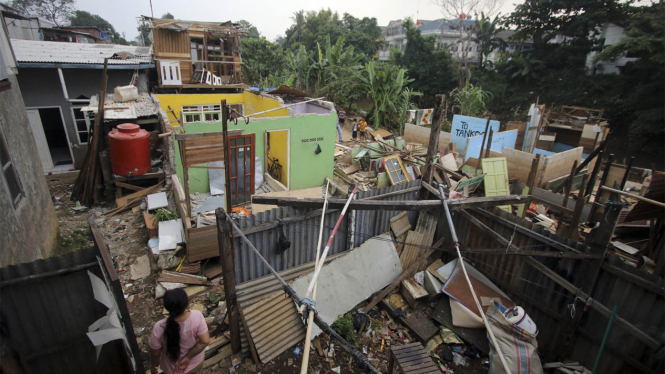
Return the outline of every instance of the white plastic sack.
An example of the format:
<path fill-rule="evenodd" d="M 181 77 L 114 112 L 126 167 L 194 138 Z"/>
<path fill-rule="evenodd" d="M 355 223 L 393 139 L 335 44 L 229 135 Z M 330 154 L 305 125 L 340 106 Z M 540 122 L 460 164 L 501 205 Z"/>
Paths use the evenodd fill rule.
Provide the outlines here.
<path fill-rule="evenodd" d="M 114 91 L 113 97 L 115 101 L 122 102 L 129 101 L 133 101 L 139 98 L 137 87 L 132 85 L 127 86 L 120 86 L 115 88 Z"/>
<path fill-rule="evenodd" d="M 497 305 L 497 303 L 493 303 L 487 310 L 487 317 L 489 325 L 496 338 L 498 344 L 509 367 L 511 373 L 522 374 L 543 374 L 543 369 L 537 352 L 538 346 L 536 335 L 532 334 L 516 325 L 511 323 L 503 314 Z M 506 374 L 500 359 L 497 355 L 494 345 L 490 344 L 490 352 L 489 356 L 490 362 L 489 374 Z"/>
<path fill-rule="evenodd" d="M 262 185 L 264 180 L 262 168 L 262 161 L 260 157 L 255 157 L 255 189 L 257 189 Z"/>

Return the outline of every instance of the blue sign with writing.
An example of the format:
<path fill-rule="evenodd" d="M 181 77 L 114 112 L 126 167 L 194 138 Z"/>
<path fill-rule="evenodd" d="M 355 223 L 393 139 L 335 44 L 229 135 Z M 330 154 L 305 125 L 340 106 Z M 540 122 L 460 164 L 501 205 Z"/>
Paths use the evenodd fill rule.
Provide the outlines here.
<path fill-rule="evenodd" d="M 452 138 L 452 142 L 455 143 L 458 152 L 464 154 L 466 146 L 466 142 L 468 138 L 474 137 L 485 133 L 485 127 L 487 123 L 487 119 L 458 115 L 454 115 L 451 128 Z M 498 132 L 500 124 L 499 121 L 493 120 L 490 122 L 490 126 L 493 130 L 494 133 Z"/>
<path fill-rule="evenodd" d="M 492 142 L 489 148 L 494 151 L 501 153 L 504 147 L 515 148 L 518 131 L 516 130 L 511 130 L 509 131 L 493 133 Z M 483 140 L 483 136 L 476 136 L 467 140 L 467 147 L 464 159 L 465 161 L 472 157 L 479 158 L 481 146 Z M 488 148 L 487 144 L 489 140 L 486 136 L 484 149 Z"/>

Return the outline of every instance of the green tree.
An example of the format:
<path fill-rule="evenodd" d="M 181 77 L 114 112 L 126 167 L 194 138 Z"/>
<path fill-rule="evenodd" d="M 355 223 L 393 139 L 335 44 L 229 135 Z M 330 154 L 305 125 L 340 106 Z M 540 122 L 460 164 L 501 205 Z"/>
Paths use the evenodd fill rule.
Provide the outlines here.
<path fill-rule="evenodd" d="M 262 38 L 241 38 L 243 66 L 242 67 L 243 79 L 246 83 L 262 87 L 267 84 L 266 80 L 271 76 L 276 77 L 280 77 L 284 74 L 285 62 L 285 55 L 282 47 L 278 44 L 274 43 Z"/>
<path fill-rule="evenodd" d="M 166 13 L 161 16 L 162 19 L 173 19 L 171 20 L 175 19 L 174 15 L 169 12 Z"/>
<path fill-rule="evenodd" d="M 308 52 L 304 46 L 305 45 L 300 45 L 296 54 L 291 49 L 287 49 L 285 55 L 285 69 L 288 75 L 293 75 L 294 77 L 293 83 L 298 90 L 307 91 L 309 87 L 309 83 L 311 68 L 311 64 L 310 62 L 313 52 Z"/>
<path fill-rule="evenodd" d="M 662 4 L 655 4 L 649 7 L 635 7 L 631 9 L 631 14 L 624 28 L 625 37 L 615 44 L 608 46 L 595 56 L 593 62 L 597 63 L 603 60 L 614 60 L 620 57 L 630 56 L 637 59 L 632 62 L 628 62 L 624 68 L 622 74 L 626 82 L 622 98 L 628 108 L 632 109 L 633 113 L 628 121 L 628 125 L 621 129 L 617 128 L 619 133 L 628 134 L 632 147 L 654 154 L 659 153 L 661 161 L 663 157 L 663 144 L 665 144 L 665 117 L 663 107 L 665 100 L 665 14 L 662 8 Z"/>
<path fill-rule="evenodd" d="M 478 117 L 484 115 L 487 110 L 487 105 L 492 98 L 492 93 L 485 91 L 480 87 L 476 87 L 468 81 L 463 88 L 456 88 L 450 93 L 453 104 L 453 111 L 457 111 L 460 114 L 465 116 Z"/>
<path fill-rule="evenodd" d="M 241 31 L 245 32 L 245 36 L 251 38 L 259 38 L 260 34 L 258 30 L 251 22 L 245 20 L 241 20 L 237 22 Z"/>
<path fill-rule="evenodd" d="M 152 42 L 150 39 L 150 34 L 151 30 L 149 24 L 146 22 L 142 22 L 137 28 L 138 33 L 139 31 L 139 36 L 136 38 L 139 43 L 141 43 L 146 46 L 151 46 Z"/>
<path fill-rule="evenodd" d="M 501 31 L 500 22 L 498 15 L 492 20 L 483 13 L 481 13 L 481 18 L 477 20 L 474 29 L 475 35 L 474 42 L 480 46 L 479 67 L 484 68 L 487 63 L 489 55 L 495 50 L 503 48 L 506 44 L 504 40 L 496 35 Z"/>
<path fill-rule="evenodd" d="M 110 33 L 112 37 L 112 42 L 116 44 L 120 44 L 127 45 L 129 44 L 115 29 L 108 21 L 98 15 L 90 13 L 86 11 L 76 10 L 70 20 L 70 26 L 93 26 L 99 28 L 101 31 Z"/>
<path fill-rule="evenodd" d="M 409 87 L 423 94 L 422 106 L 433 106 L 435 94 L 447 93 L 457 86 L 457 71 L 455 63 L 450 53 L 442 48 L 437 48 L 435 36 L 424 37 L 411 20 L 407 19 L 403 24 L 407 40 L 407 44 L 404 53 L 395 52 L 394 58 L 396 64 L 408 70 L 409 75 L 412 79 Z"/>
<path fill-rule="evenodd" d="M 359 62 L 363 56 L 355 53 L 353 46 L 344 47 L 345 43 L 345 36 L 340 36 L 334 45 L 331 46 L 330 37 L 327 37 L 323 50 L 317 43 L 317 48 L 318 52 L 316 61 L 314 60 L 311 68 L 314 73 L 316 78 L 315 87 L 315 96 L 326 95 L 329 100 L 348 106 L 350 99 L 355 96 L 352 88 L 354 84 L 355 77 L 354 72 L 358 70 L 361 66 Z"/>
<path fill-rule="evenodd" d="M 58 26 L 63 26 L 67 24 L 74 13 L 75 7 L 75 0 L 12 0 L 10 6 L 18 10 L 20 14 L 25 16 L 42 17 L 54 23 Z"/>
<path fill-rule="evenodd" d="M 394 65 L 388 64 L 378 64 L 374 61 L 369 61 L 363 69 L 356 73 L 356 78 L 358 82 L 357 87 L 370 102 L 371 106 L 368 115 L 369 124 L 376 129 L 382 126 L 393 129 L 399 130 L 402 126 L 400 116 L 404 106 L 404 91 L 412 80 L 407 77 L 407 71 Z M 409 100 L 414 96 L 414 92 L 410 92 Z"/>

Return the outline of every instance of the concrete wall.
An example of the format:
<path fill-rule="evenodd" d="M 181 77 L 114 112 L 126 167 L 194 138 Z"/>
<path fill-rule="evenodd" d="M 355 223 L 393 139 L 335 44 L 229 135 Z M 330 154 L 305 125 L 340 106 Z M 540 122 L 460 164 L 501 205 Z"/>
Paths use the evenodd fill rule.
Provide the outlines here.
<path fill-rule="evenodd" d="M 159 99 L 162 109 L 167 113 L 170 107 L 181 117 L 182 106 L 189 105 L 208 105 L 212 104 L 221 105 L 221 100 L 226 99 L 228 104 L 235 104 L 242 103 L 244 107 L 244 111 L 245 115 L 261 112 L 272 109 L 278 108 L 282 105 L 276 100 L 255 94 L 245 92 L 236 94 L 156 94 L 155 96 Z M 265 118 L 285 116 L 289 115 L 288 109 L 280 109 L 267 113 L 258 115 L 257 117 Z M 169 113 L 169 119 L 174 120 L 173 116 Z M 177 126 L 178 122 L 173 122 L 172 125 Z M 219 127 L 216 131 L 222 131 Z"/>
<path fill-rule="evenodd" d="M 65 123 L 65 127 L 74 158 L 74 167 L 79 169 L 83 162 L 87 149 L 87 145 L 79 143 L 71 110 L 72 105 L 65 99 L 59 78 L 57 69 L 51 68 L 19 68 L 18 80 L 26 107 L 60 107 Z M 67 88 L 69 99 L 76 99 L 82 96 L 89 98 L 100 93 L 103 70 L 99 69 L 63 69 L 63 74 Z M 107 92 L 112 93 L 115 87 L 128 85 L 134 70 L 108 69 Z"/>
<path fill-rule="evenodd" d="M 57 230 L 57 218 L 43 172 L 35 141 L 29 128 L 29 124 L 19 85 L 14 75 L 10 75 L 11 88 L 0 93 L 0 128 L 6 139 L 9 152 L 15 165 L 24 196 L 15 208 L 12 202 L 4 176 L 0 175 L 0 234 L 0 267 L 32 261 L 50 256 L 54 247 Z"/>
<path fill-rule="evenodd" d="M 263 170 L 265 170 L 264 149 L 264 131 L 269 130 L 280 130 L 289 129 L 290 145 L 290 182 L 289 189 L 294 190 L 323 185 L 325 177 L 333 178 L 335 140 L 336 136 L 336 114 L 333 112 L 326 115 L 311 114 L 293 117 L 279 117 L 253 120 L 247 125 L 240 121 L 237 126 L 230 123 L 229 129 L 243 129 L 245 134 L 255 133 L 255 156 L 261 158 L 263 162 Z M 190 192 L 209 192 L 208 170 L 192 168 L 189 171 Z M 222 126 L 220 122 L 190 123 L 186 128 L 187 133 L 212 132 L 221 131 Z M 175 161 L 178 177 L 184 182 L 182 165 L 178 147 L 176 147 Z M 317 155 L 315 151 L 318 144 L 321 148 L 321 152 Z"/>

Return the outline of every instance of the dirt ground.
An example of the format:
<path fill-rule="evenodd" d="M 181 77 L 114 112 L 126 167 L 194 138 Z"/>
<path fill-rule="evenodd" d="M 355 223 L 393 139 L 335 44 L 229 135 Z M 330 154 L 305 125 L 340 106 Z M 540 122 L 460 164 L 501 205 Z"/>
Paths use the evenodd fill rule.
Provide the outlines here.
<path fill-rule="evenodd" d="M 59 222 L 58 255 L 92 245 L 92 239 L 87 220 L 92 217 L 99 227 L 105 241 L 108 246 L 122 284 L 132 323 L 142 355 L 145 369 L 149 370 L 148 340 L 154 324 L 164 318 L 162 300 L 155 298 L 155 286 L 158 275 L 158 268 L 147 244 L 148 236 L 142 214 L 130 210 L 111 217 L 103 216 L 103 212 L 113 207 L 111 204 L 89 208 L 77 206 L 75 202 L 70 201 L 70 196 L 77 174 L 73 173 L 46 176 L 56 209 Z M 236 357 L 234 366 L 230 357 L 204 370 L 205 374 L 218 373 L 264 373 L 288 374 L 299 373 L 302 360 L 302 353 L 294 354 L 295 346 L 268 363 L 255 365 L 251 359 L 239 360 Z M 413 340 L 406 329 L 399 327 L 386 338 L 383 345 L 380 337 L 361 334 L 356 339 L 355 344 L 358 350 L 365 351 L 372 364 L 383 372 L 387 372 L 389 350 L 391 345 L 401 345 Z M 320 355 L 313 346 L 310 356 L 309 373 L 363 373 L 358 365 L 352 361 L 351 356 L 335 342 L 333 359 Z M 487 373 L 487 365 L 482 364 L 482 357 L 469 360 L 470 366 L 459 366 L 442 359 L 448 373 Z M 190 306 L 199 308 L 208 317 L 219 305 L 210 301 L 209 291 L 219 292 L 216 285 L 201 294 L 190 298 Z M 132 280 L 130 267 L 139 257 L 146 256 L 151 260 L 151 274 L 142 279 Z M 327 340 L 321 338 L 323 349 L 327 348 Z M 377 317 L 377 322 L 386 319 L 384 311 L 382 316 Z M 303 342 L 297 345 L 302 352 Z"/>

